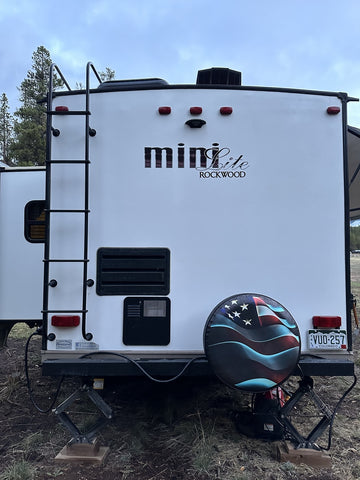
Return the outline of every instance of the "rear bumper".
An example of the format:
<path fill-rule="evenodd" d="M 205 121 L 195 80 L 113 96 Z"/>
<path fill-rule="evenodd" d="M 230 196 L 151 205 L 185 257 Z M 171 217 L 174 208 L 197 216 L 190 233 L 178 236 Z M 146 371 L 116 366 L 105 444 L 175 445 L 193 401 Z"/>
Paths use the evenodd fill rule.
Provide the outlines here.
<path fill-rule="evenodd" d="M 70 376 L 93 377 L 102 377 L 113 376 L 117 377 L 126 376 L 144 376 L 141 368 L 153 377 L 173 377 L 179 375 L 189 362 L 189 358 L 136 359 L 136 363 L 121 357 L 113 356 L 105 354 L 101 355 L 90 355 L 84 358 L 56 358 L 44 360 L 42 364 L 42 374 L 45 376 Z M 348 354 L 345 358 L 316 356 L 302 356 L 296 368 L 292 374 L 296 376 L 354 376 L 354 364 L 352 356 Z M 212 376 L 213 373 L 207 360 L 203 356 L 193 360 L 183 374 L 185 376 Z"/>

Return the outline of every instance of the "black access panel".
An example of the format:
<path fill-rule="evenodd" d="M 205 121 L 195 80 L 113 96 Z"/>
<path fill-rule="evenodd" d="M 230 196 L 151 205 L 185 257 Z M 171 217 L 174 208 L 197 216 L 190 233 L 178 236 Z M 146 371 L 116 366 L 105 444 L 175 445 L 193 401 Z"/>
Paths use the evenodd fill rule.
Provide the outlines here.
<path fill-rule="evenodd" d="M 170 299 L 162 297 L 126 297 L 124 301 L 123 332 L 123 342 L 125 345 L 162 346 L 168 345 L 170 341 Z"/>

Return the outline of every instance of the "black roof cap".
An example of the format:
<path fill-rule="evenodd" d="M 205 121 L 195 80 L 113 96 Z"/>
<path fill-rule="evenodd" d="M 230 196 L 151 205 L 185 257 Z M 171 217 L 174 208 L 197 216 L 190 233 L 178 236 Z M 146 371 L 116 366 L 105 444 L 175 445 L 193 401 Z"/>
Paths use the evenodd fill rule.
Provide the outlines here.
<path fill-rule="evenodd" d="M 232 85 L 241 86 L 241 72 L 229 69 L 230 68 L 212 68 L 208 69 L 200 70 L 199 69 L 197 77 L 197 85 Z"/>
<path fill-rule="evenodd" d="M 146 79 L 120 80 L 106 81 L 102 83 L 98 86 L 98 90 L 126 90 L 144 88 L 150 88 L 163 86 L 169 84 L 165 80 L 158 78 L 148 78 Z"/>

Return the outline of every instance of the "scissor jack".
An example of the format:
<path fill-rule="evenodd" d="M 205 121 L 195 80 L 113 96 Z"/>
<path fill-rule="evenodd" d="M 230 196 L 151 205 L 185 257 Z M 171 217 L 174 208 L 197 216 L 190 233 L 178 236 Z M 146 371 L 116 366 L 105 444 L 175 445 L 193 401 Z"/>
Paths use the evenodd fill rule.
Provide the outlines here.
<path fill-rule="evenodd" d="M 279 420 L 284 427 L 285 431 L 289 434 L 292 440 L 296 444 L 296 448 L 311 448 L 317 450 L 322 450 L 316 443 L 316 440 L 321 436 L 332 421 L 333 413 L 330 409 L 313 390 L 313 379 L 310 377 L 303 377 L 299 383 L 299 387 L 286 403 L 279 409 Z M 291 422 L 288 417 L 291 412 L 306 394 L 311 399 L 313 403 L 320 411 L 322 417 L 312 430 L 306 437 L 299 433 L 299 432 Z"/>
<path fill-rule="evenodd" d="M 60 461 L 86 462 L 93 463 L 101 463 L 108 452 L 109 447 L 100 447 L 96 439 L 96 434 L 106 423 L 112 419 L 112 409 L 90 385 L 84 384 L 72 394 L 53 411 L 58 417 L 60 422 L 69 430 L 73 437 L 55 458 L 55 460 Z M 92 424 L 83 432 L 78 428 L 70 417 L 66 410 L 76 401 L 80 400 L 87 396 L 103 415 Z"/>
<path fill-rule="evenodd" d="M 277 447 L 277 456 L 280 461 L 290 461 L 293 463 L 305 463 L 309 465 L 320 467 L 326 467 L 331 465 L 331 458 L 316 442 L 319 437 L 324 433 L 327 428 L 331 426 L 333 420 L 334 414 L 330 409 L 313 390 L 313 378 L 306 376 L 300 380 L 298 388 L 294 393 L 279 410 L 278 415 L 278 419 L 284 430 L 284 436 L 291 441 Z M 321 417 L 318 422 L 307 436 L 301 434 L 289 419 L 292 411 L 304 396 L 308 396 L 316 408 L 320 411 Z"/>
<path fill-rule="evenodd" d="M 313 381 L 311 377 L 305 376 L 299 382 L 298 389 L 287 398 L 286 391 L 279 386 L 264 394 L 256 394 L 251 412 L 236 412 L 235 417 L 236 426 L 241 433 L 253 437 L 261 438 L 278 442 L 274 445 L 278 461 L 289 461 L 293 463 L 305 463 L 309 465 L 325 467 L 330 466 L 330 456 L 316 443 L 318 438 L 322 435 L 327 428 L 332 426 L 334 414 L 330 409 L 313 390 Z M 296 426 L 292 422 L 291 418 L 294 409 L 298 407 L 299 403 L 304 397 L 308 397 L 317 411 L 316 416 L 321 418 L 308 435 L 300 433 Z M 299 409 L 296 416 L 299 417 L 300 413 Z"/>

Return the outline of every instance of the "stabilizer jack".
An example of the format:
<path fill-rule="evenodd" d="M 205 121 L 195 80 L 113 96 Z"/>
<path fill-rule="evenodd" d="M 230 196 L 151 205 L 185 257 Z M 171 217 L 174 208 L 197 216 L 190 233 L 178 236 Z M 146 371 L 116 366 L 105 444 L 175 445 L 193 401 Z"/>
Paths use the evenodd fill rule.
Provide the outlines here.
<path fill-rule="evenodd" d="M 97 432 L 107 423 L 111 420 L 113 416 L 111 408 L 93 388 L 86 383 L 72 394 L 53 411 L 58 417 L 60 422 L 68 429 L 72 436 L 72 438 L 68 443 L 56 457 L 56 461 L 77 462 L 101 463 L 108 452 L 109 447 L 100 447 L 96 439 Z M 88 397 L 91 401 L 103 415 L 88 427 L 85 431 L 81 431 L 75 424 L 67 412 L 68 408 L 76 401 L 83 399 L 84 397 Z"/>

